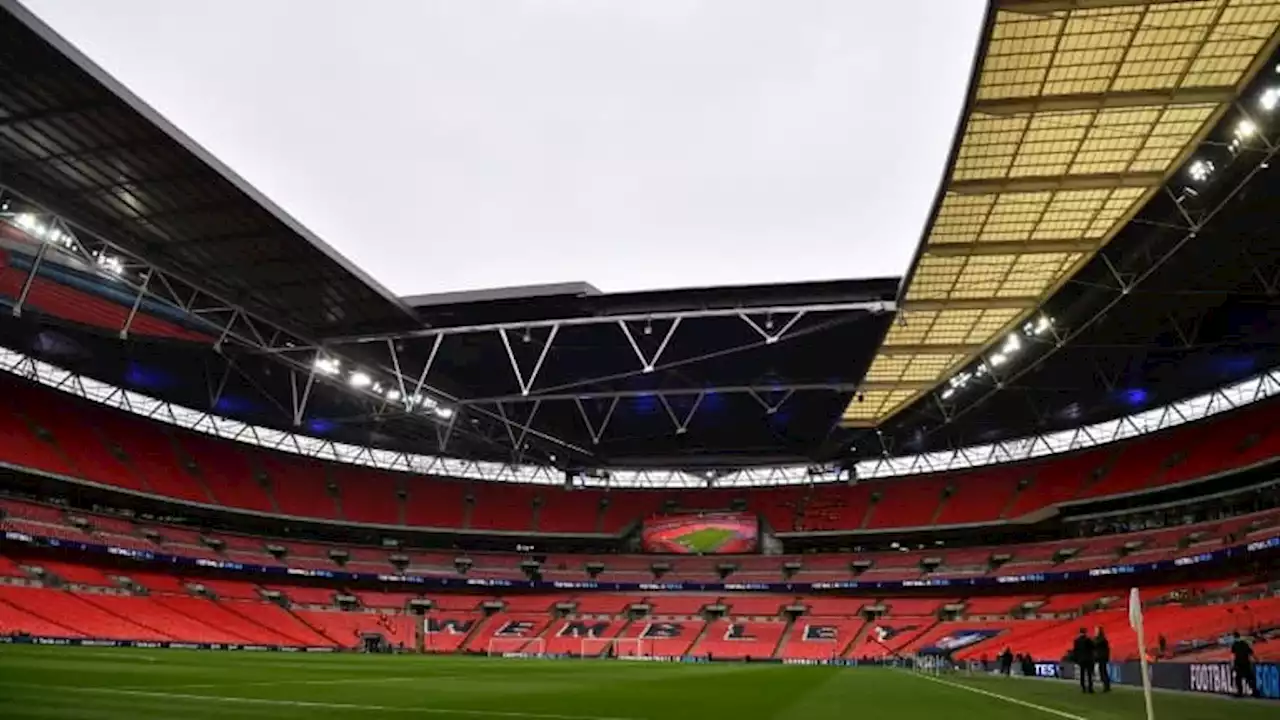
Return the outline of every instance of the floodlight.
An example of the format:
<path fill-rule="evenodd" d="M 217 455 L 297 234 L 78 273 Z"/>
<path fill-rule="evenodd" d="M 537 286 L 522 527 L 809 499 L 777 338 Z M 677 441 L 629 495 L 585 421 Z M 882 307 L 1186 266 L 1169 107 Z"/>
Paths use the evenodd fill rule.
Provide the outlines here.
<path fill-rule="evenodd" d="M 1203 160 L 1196 160 L 1188 167 L 1188 173 L 1193 180 L 1200 182 L 1207 180 L 1214 170 L 1214 165 L 1211 161 Z"/>
<path fill-rule="evenodd" d="M 1016 333 L 1012 333 L 1008 335 L 1001 352 L 1006 355 L 1010 355 L 1017 352 L 1021 347 L 1021 341 Z"/>
<path fill-rule="evenodd" d="M 355 388 L 360 389 L 369 387 L 373 382 L 372 378 L 366 373 L 362 371 L 354 371 L 350 376 L 348 380 L 350 385 Z"/>
<path fill-rule="evenodd" d="M 437 416 L 443 419 L 448 419 L 452 418 L 454 414 L 454 410 L 449 407 L 441 406 L 434 409 Z"/>
<path fill-rule="evenodd" d="M 950 399 L 955 393 L 955 389 L 950 387 L 944 390 L 941 394 L 941 398 L 944 400 Z"/>
<path fill-rule="evenodd" d="M 338 359 L 324 356 L 318 356 L 314 362 L 314 369 L 319 373 L 331 376 L 338 375 L 341 371 L 341 363 Z"/>
<path fill-rule="evenodd" d="M 124 271 L 124 265 L 120 258 L 102 253 L 96 256 L 96 261 L 99 267 L 108 272 L 115 275 L 122 275 Z"/>
<path fill-rule="evenodd" d="M 20 213 L 15 216 L 15 221 L 18 226 L 29 231 L 38 226 L 39 224 L 35 216 L 30 213 Z"/>
<path fill-rule="evenodd" d="M 1237 124 L 1234 131 L 1236 136 L 1243 139 L 1246 139 L 1252 136 L 1257 130 L 1257 126 L 1250 119 L 1242 119 Z"/>
<path fill-rule="evenodd" d="M 388 401 L 395 402 L 400 400 L 402 396 L 398 390 L 393 389 L 393 390 L 388 391 L 386 397 Z"/>
<path fill-rule="evenodd" d="M 988 363 L 993 367 L 998 367 L 1004 364 L 1007 360 L 1007 356 L 1003 353 L 996 353 L 988 357 Z"/>
<path fill-rule="evenodd" d="M 1266 111 L 1271 111 L 1280 105 L 1280 88 L 1273 87 L 1268 89 L 1263 92 L 1259 99 L 1259 104 L 1262 109 Z"/>

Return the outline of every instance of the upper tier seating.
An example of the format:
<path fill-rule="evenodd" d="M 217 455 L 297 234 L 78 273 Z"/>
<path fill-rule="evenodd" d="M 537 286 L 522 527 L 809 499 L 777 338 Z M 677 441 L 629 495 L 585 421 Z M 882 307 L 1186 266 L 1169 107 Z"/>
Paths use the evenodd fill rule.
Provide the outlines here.
<path fill-rule="evenodd" d="M 1280 402 L 1269 402 L 1150 436 L 1057 457 L 937 475 L 805 487 L 707 490 L 681 493 L 668 490 L 567 490 L 552 487 L 432 478 L 312 460 L 181 430 L 1 375 L 0 394 L 10 401 L 0 411 L 0 462 L 176 499 L 255 511 L 381 525 L 556 533 L 617 533 L 671 504 L 686 510 L 724 509 L 741 500 L 777 531 L 886 530 L 894 528 L 996 522 L 1027 517 L 1060 503 L 1142 491 L 1201 478 L 1280 456 Z"/>
<path fill-rule="evenodd" d="M 23 304 L 28 311 L 117 334 L 128 323 L 130 335 L 169 338 L 180 340 L 211 342 L 207 336 L 162 319 L 144 310 L 135 314 L 129 323 L 131 305 L 112 301 L 103 296 L 81 290 L 38 273 L 31 283 Z M 15 255 L 0 248 L 0 298 L 15 300 L 20 296 L 28 278 L 30 257 L 20 266 Z M 10 240 L 25 241 L 20 232 L 7 224 L 1 231 Z"/>
<path fill-rule="evenodd" d="M 752 576 L 729 575 L 729 580 L 782 579 L 784 564 L 798 561 L 804 568 L 793 578 L 800 583 L 854 578 L 848 564 L 854 558 L 871 564 L 859 579 L 871 581 L 905 580 L 922 576 L 921 561 L 928 556 L 941 559 L 942 565 L 927 577 L 1001 576 L 1040 572 L 1090 569 L 1124 563 L 1177 558 L 1210 551 L 1223 546 L 1280 536 L 1280 508 L 1218 521 L 1083 539 L 1039 542 L 990 548 L 941 548 L 937 550 L 763 556 L 679 557 L 668 559 L 673 568 L 664 580 L 718 582 L 717 565 L 726 560 L 751 568 Z M 202 533 L 175 526 L 149 526 L 163 537 L 159 550 L 179 556 L 227 560 L 276 567 L 284 565 L 265 551 L 268 544 L 285 546 L 288 566 L 338 570 L 341 566 L 324 556 L 332 549 L 343 549 L 351 558 L 344 567 L 353 572 L 381 574 L 394 569 L 389 558 L 394 551 L 383 548 L 327 545 L 213 532 L 210 537 L 226 543 L 222 554 L 205 545 Z M 143 549 L 158 549 L 145 539 L 101 534 L 87 535 L 68 524 L 67 513 L 58 507 L 16 500 L 0 500 L 1 527 L 31 534 L 108 545 L 127 539 Z M 653 582 L 653 555 L 553 555 L 546 558 L 543 575 L 546 580 L 589 580 L 585 564 L 598 561 L 606 566 L 601 580 L 636 583 Z M 528 557 L 517 553 L 475 552 L 465 554 L 474 564 L 467 577 L 525 580 L 520 564 Z M 453 562 L 461 554 L 447 551 L 410 551 L 410 574 L 459 578 Z M 672 615 L 696 614 L 706 605 L 722 601 L 716 595 L 653 595 L 657 613 Z M 799 598 L 818 615 L 854 615 L 866 600 L 831 597 Z M 232 580 L 201 580 L 212 593 L 221 598 L 260 599 L 260 589 L 251 583 Z M 727 596 L 735 615 L 776 615 L 777 607 L 769 598 L 756 605 L 752 596 Z M 84 577 L 62 576 L 64 581 L 115 588 L 116 581 L 99 576 Z M 1011 561 L 991 571 L 985 562 L 996 551 L 1011 555 Z M 77 512 L 75 516 L 91 523 L 121 523 L 120 519 Z M 893 607 L 894 614 L 934 614 L 937 607 L 908 609 Z M 332 598 L 312 596 L 294 601 L 329 605 Z M 641 602 L 639 595 L 622 600 L 606 599 L 609 604 Z M 1183 548 L 1182 541 L 1193 536 L 1201 539 Z M 601 611 L 579 608 L 579 612 L 617 612 L 608 608 Z M 1127 544 L 1138 548 L 1127 555 L 1122 552 Z M 1067 550 L 1076 553 L 1064 559 L 1056 555 Z M 295 550 L 309 556 L 292 557 Z M 63 575 L 51 566 L 53 575 Z"/>

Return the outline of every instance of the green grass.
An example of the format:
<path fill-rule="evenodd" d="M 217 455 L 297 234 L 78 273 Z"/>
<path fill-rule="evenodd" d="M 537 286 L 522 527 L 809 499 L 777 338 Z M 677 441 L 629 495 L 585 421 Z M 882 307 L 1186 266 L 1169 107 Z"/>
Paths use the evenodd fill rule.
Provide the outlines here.
<path fill-rule="evenodd" d="M 678 537 L 677 542 L 697 553 L 713 553 L 734 536 L 734 531 L 727 529 L 710 527 L 699 529 Z"/>
<path fill-rule="evenodd" d="M 441 657 L 336 655 L 0 646 L 0 718 L 7 720 L 303 720 L 331 720 L 368 717 L 417 718 L 474 718 L 478 720 L 716 720 L 834 720 L 888 718 L 895 720 L 949 720 L 953 718 L 988 720 L 1056 720 L 1059 716 L 891 669 L 729 664 L 694 665 L 600 661 L 566 661 Z M 1070 684 L 1051 681 L 949 677 L 953 681 L 1050 708 L 1087 720 L 1138 720 L 1143 717 L 1141 694 L 1125 688 L 1108 695 L 1083 696 Z M 1164 693 L 1156 696 L 1159 720 L 1275 720 L 1278 707 L 1250 701 Z"/>

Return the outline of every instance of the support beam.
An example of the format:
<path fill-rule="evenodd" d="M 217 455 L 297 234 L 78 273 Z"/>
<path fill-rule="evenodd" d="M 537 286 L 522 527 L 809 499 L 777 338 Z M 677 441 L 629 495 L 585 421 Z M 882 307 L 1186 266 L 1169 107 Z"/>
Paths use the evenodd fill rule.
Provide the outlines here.
<path fill-rule="evenodd" d="M 409 384 L 387 363 L 373 363 L 346 357 L 328 344 L 287 327 L 226 298 L 204 286 L 200 279 L 175 273 L 123 246 L 91 227 L 69 221 L 50 211 L 36 199 L 5 185 L 0 185 L 0 195 L 18 200 L 28 213 L 39 216 L 46 227 L 57 227 L 63 235 L 67 251 L 90 266 L 102 252 L 120 258 L 127 271 L 113 280 L 122 288 L 136 292 L 141 286 L 140 271 L 151 278 L 145 291 L 152 299 L 182 312 L 217 340 L 213 348 L 219 352 L 228 341 L 250 352 L 272 357 L 294 375 L 291 415 L 296 424 L 301 424 L 316 377 L 313 371 L 313 363 L 318 353 L 339 360 L 344 367 L 363 367 L 382 376 L 391 385 Z M 370 389 L 350 388 L 341 378 L 323 376 L 318 379 L 371 404 L 386 404 L 385 396 Z M 534 428 L 528 428 L 528 435 L 558 446 L 582 459 L 594 457 L 592 452 L 569 441 Z M 415 394 L 430 395 L 446 406 L 455 406 L 459 398 L 425 383 L 431 366 L 429 360 L 415 386 Z M 404 414 L 437 425 L 451 418 L 433 413 L 419 413 L 405 409 Z M 474 405 L 472 415 L 501 420 L 492 409 Z M 28 232 L 16 222 L 12 212 L 0 218 L 22 232 Z M 437 332 L 431 360 L 435 357 L 441 336 Z"/>
<path fill-rule="evenodd" d="M 977 343 L 954 343 L 950 344 L 918 344 L 882 345 L 877 352 L 878 355 L 888 356 L 943 355 L 967 355 L 975 352 L 982 348 L 985 344 Z"/>
<path fill-rule="evenodd" d="M 1230 86 L 1190 88 L 1160 91 L 1130 91 L 1021 97 L 980 100 L 974 103 L 972 110 L 973 114 L 998 115 L 1009 115 L 1034 113 L 1145 107 L 1160 107 L 1170 105 L 1205 104 L 1217 104 L 1229 102 L 1235 98 L 1237 90 Z"/>
<path fill-rule="evenodd" d="M 22 311 L 43 260 L 48 251 L 49 243 L 41 243 L 31 266 L 25 279 L 19 295 L 12 310 L 13 317 L 21 317 Z"/>
<path fill-rule="evenodd" d="M 357 344 L 384 341 L 388 339 L 407 339 L 449 335 L 475 334 L 507 330 L 529 330 L 541 328 L 582 326 L 625 322 L 629 323 L 702 318 L 737 317 L 744 313 L 788 316 L 797 313 L 869 312 L 873 313 L 894 312 L 897 304 L 892 300 L 860 300 L 858 301 L 746 307 L 712 308 L 599 315 L 467 325 L 447 326 L 407 331 L 356 336 L 333 337 L 327 341 L 329 345 Z"/>
<path fill-rule="evenodd" d="M 298 374 L 295 372 L 291 374 L 291 395 L 293 403 L 293 423 L 295 427 L 301 425 L 314 383 L 316 376 L 314 368 L 308 372 L 304 387 L 300 390 L 298 386 Z"/>
<path fill-rule="evenodd" d="M 698 388 L 671 388 L 667 389 L 566 392 L 534 393 L 528 396 L 510 395 L 470 399 L 461 401 L 461 406 L 544 401 L 578 401 L 581 409 L 581 401 L 593 399 L 623 399 L 643 397 L 661 397 L 747 394 L 759 397 L 765 394 L 784 393 L 822 392 L 841 394 L 847 393 L 932 387 L 933 383 L 911 381 L 895 382 L 872 381 L 859 383 L 795 383 L 785 384 L 717 386 Z"/>
<path fill-rule="evenodd" d="M 1164 176 L 1163 172 L 1135 172 L 1131 173 L 1111 173 L 984 179 L 953 181 L 948 184 L 947 192 L 959 195 L 976 195 L 989 194 L 1127 188 L 1146 188 L 1157 187 L 1163 184 Z"/>
<path fill-rule="evenodd" d="M 142 281 L 137 291 L 129 313 L 119 333 L 120 340 L 127 340 L 133 323 L 140 308 L 142 302 L 147 292 L 151 277 L 151 273 L 147 273 L 142 277 Z"/>
<path fill-rule="evenodd" d="M 1029 241 L 1010 241 L 955 243 L 932 243 L 924 248 L 924 254 L 933 257 L 963 257 L 1088 252 L 1098 250 L 1100 239 L 1080 239 Z"/>
<path fill-rule="evenodd" d="M 958 418 L 978 407 L 1003 387 L 1017 382 L 1028 373 L 1033 372 L 1047 360 L 1110 314 L 1113 309 L 1178 253 L 1199 234 L 1201 229 L 1230 206 L 1258 175 L 1266 171 L 1280 156 L 1280 147 L 1273 145 L 1258 155 L 1249 171 L 1237 180 L 1197 221 L 1187 217 L 1189 225 L 1180 237 L 1132 277 L 1127 277 L 1111 264 L 1104 251 L 1101 255 L 1119 287 L 1119 292 L 1115 292 L 1089 315 L 1062 336 L 1055 335 L 1056 342 L 1049 345 L 1046 351 L 1009 369 L 1004 384 L 988 386 L 981 393 L 965 394 L 963 407 L 957 402 L 952 418 Z M 899 407 L 881 416 L 880 420 L 888 420 L 904 406 Z M 1110 381 L 1105 377 L 1100 377 L 1105 384 Z M 1186 211 L 1179 206 L 1180 213 Z"/>
<path fill-rule="evenodd" d="M 677 435 L 684 435 L 687 431 L 688 427 L 700 406 L 702 401 L 706 395 L 706 391 L 695 393 L 693 404 L 685 415 L 683 419 L 679 418 L 675 412 L 665 394 L 658 394 L 659 400 L 665 409 L 674 426 L 675 426 Z"/>
<path fill-rule="evenodd" d="M 925 299 L 907 300 L 902 304 L 901 313 L 952 310 L 979 310 L 1000 309 L 1023 310 L 1036 305 L 1040 302 L 1040 296 L 1021 296 L 1015 297 L 968 298 L 944 299 Z"/>
<path fill-rule="evenodd" d="M 598 446 L 607 428 L 620 399 L 616 394 L 612 398 L 607 411 L 598 428 L 592 423 L 582 403 L 582 397 L 576 395 L 573 399 L 592 439 L 593 444 Z"/>
<path fill-rule="evenodd" d="M 618 324 L 641 364 L 643 373 L 652 373 L 661 358 L 680 323 L 682 318 L 673 319 L 658 347 L 651 356 L 645 354 L 639 346 L 627 322 L 619 319 Z M 647 320 L 645 327 L 649 327 Z"/>
<path fill-rule="evenodd" d="M 528 396 L 532 387 L 536 381 L 551 346 L 559 330 L 559 326 L 553 324 L 534 365 L 528 377 L 526 378 L 515 355 L 506 328 L 498 331 L 503 343 L 514 374 L 521 390 L 521 395 Z"/>
<path fill-rule="evenodd" d="M 773 330 L 772 313 L 766 315 L 767 319 L 764 328 L 748 313 L 740 313 L 739 317 L 757 332 L 764 339 L 766 344 L 776 344 L 805 314 L 804 310 L 796 312 L 779 330 Z"/>
<path fill-rule="evenodd" d="M 765 410 L 767 415 L 774 415 L 795 393 L 795 389 L 787 389 L 781 398 L 774 402 L 769 402 L 759 393 L 753 390 L 749 392 L 752 398 Z"/>
<path fill-rule="evenodd" d="M 1142 7 L 1164 3 L 1180 2 L 1182 0 L 996 0 L 997 8 L 1004 11 L 1038 15 L 1055 12 L 1060 12 L 1081 9 L 1092 9 L 1122 7 Z"/>

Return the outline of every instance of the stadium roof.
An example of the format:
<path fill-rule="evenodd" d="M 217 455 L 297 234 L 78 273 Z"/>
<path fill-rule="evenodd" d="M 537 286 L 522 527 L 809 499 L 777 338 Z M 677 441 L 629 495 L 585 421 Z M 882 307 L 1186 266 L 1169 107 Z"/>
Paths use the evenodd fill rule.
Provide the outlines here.
<path fill-rule="evenodd" d="M 107 238 L 121 256 L 138 256 L 175 273 L 199 277 L 210 293 L 265 314 L 303 333 L 325 334 L 405 327 L 414 320 L 405 305 L 341 257 L 86 58 L 14 0 L 0 1 L 0 34 L 4 78 L 0 90 L 0 178 L 6 188 L 75 225 L 83 233 Z"/>
<path fill-rule="evenodd" d="M 0 317 L 0 341 L 67 369 L 201 411 L 360 446 L 490 460 L 512 467 L 736 467 L 938 452 L 1107 421 L 1234 382 L 1280 364 L 1279 241 L 1259 229 L 1274 226 L 1277 182 L 1269 171 L 1280 140 L 1274 72 L 1247 79 L 1271 63 L 1280 0 L 1200 0 L 1154 4 L 1005 2 L 992 14 L 978 67 L 996 78 L 1000 56 L 1039 89 L 1068 76 L 1078 83 L 1029 96 L 1008 81 L 978 83 L 932 224 L 909 278 L 603 295 L 587 284 L 392 299 L 189 144 L 9 0 L 0 3 L 12 13 L 1 18 L 0 157 L 2 217 L 29 237 L 8 239 L 9 269 L 27 280 L 5 300 L 21 318 Z M 33 276 L 132 307 L 122 326 L 101 326 L 24 301 Z M 1139 49 L 1098 47 L 1113 25 Z M 1233 72 L 1234 84 L 1182 85 Z M 139 313 L 171 325 L 133 326 Z M 842 412 L 851 424 L 872 427 L 831 428 Z M 146 336 L 158 327 L 179 343 Z M 261 244 L 242 233 L 250 220 Z"/>
<path fill-rule="evenodd" d="M 1280 0 L 999 0 L 994 6 L 975 69 L 970 98 L 944 184 L 904 288 L 898 324 L 889 332 L 866 377 L 879 385 L 852 401 L 842 417 L 847 425 L 878 425 L 911 405 L 1035 314 L 1043 301 L 1075 274 L 1158 192 L 1274 51 L 1280 20 Z"/>

